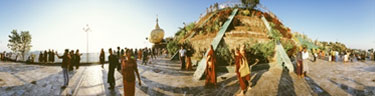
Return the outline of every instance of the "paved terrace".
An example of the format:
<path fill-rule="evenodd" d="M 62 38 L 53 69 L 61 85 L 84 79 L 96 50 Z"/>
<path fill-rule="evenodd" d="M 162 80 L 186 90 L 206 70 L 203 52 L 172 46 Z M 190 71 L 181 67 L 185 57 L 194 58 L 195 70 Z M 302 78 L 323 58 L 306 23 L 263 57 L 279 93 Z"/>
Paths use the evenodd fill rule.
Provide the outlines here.
<path fill-rule="evenodd" d="M 253 70 L 251 83 L 252 89 L 245 95 L 258 96 L 272 95 L 291 96 L 314 96 L 319 95 L 326 96 L 333 95 L 335 96 L 360 95 L 375 96 L 375 62 L 371 61 L 361 62 L 356 62 L 344 64 L 341 62 L 328 62 L 321 59 L 316 62 L 309 62 L 310 70 L 306 78 L 297 78 L 295 74 L 287 72 L 287 70 L 263 68 L 255 68 L 267 66 L 267 64 L 262 64 L 253 67 L 257 70 Z M 63 95 L 112 95 L 114 96 L 123 95 L 122 76 L 116 70 L 116 87 L 113 91 L 108 89 L 109 85 L 106 83 L 107 79 L 108 63 L 103 70 L 99 65 L 81 66 L 79 69 L 69 73 L 70 77 L 70 82 L 68 87 L 64 89 L 59 88 L 63 85 L 63 78 L 61 66 L 30 65 L 21 63 L 3 62 L 0 61 L 0 94 L 4 96 L 17 95 L 36 95 L 40 96 Z M 196 81 L 192 78 L 194 71 L 180 71 L 178 61 L 170 61 L 165 58 L 159 58 L 152 61 L 152 64 L 138 66 L 142 81 L 142 86 L 136 85 L 136 96 L 143 96 L 147 95 L 156 96 L 178 96 L 189 95 L 230 96 L 240 92 L 239 84 L 235 72 L 219 72 L 217 77 L 219 87 L 210 89 L 204 88 L 204 80 Z"/>

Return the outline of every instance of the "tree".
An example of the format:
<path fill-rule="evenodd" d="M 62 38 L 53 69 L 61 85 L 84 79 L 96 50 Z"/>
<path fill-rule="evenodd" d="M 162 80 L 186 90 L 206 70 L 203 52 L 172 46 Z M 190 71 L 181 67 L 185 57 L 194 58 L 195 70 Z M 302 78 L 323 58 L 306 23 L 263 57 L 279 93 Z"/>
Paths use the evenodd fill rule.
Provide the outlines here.
<path fill-rule="evenodd" d="M 8 42 L 9 42 L 7 46 L 15 53 L 17 54 L 16 59 L 16 61 L 19 53 L 22 56 L 22 60 L 24 60 L 25 53 L 29 52 L 30 48 L 32 47 L 31 42 L 32 37 L 31 36 L 29 32 L 30 31 L 21 31 L 20 35 L 17 31 L 18 30 L 12 30 L 11 33 L 11 35 L 8 35 L 9 39 Z"/>
<path fill-rule="evenodd" d="M 241 0 L 242 4 L 247 8 L 254 9 L 256 6 L 257 5 L 259 4 L 259 0 Z"/>

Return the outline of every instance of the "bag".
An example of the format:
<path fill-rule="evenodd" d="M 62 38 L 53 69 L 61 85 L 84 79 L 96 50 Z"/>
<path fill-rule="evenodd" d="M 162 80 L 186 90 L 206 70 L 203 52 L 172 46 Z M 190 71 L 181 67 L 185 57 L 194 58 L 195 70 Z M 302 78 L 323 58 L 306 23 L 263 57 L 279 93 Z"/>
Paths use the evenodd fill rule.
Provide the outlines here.
<path fill-rule="evenodd" d="M 250 70 L 248 65 L 248 61 L 247 63 L 246 59 L 241 59 L 242 63 L 243 64 L 240 64 L 239 72 L 240 72 L 241 77 L 244 77 L 248 75 L 249 73 L 250 75 Z"/>

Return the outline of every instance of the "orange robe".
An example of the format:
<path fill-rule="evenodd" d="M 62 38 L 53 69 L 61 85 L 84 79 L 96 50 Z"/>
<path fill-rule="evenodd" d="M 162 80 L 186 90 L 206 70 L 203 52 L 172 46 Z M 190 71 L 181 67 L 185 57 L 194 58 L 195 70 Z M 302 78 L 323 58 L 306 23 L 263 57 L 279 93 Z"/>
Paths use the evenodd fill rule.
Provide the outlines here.
<path fill-rule="evenodd" d="M 189 56 L 185 56 L 187 57 L 186 60 L 187 65 L 186 66 L 186 70 L 192 70 L 192 66 L 191 57 Z"/>
<path fill-rule="evenodd" d="M 138 53 L 138 59 L 141 60 L 142 60 L 142 50 L 139 50 Z"/>
<path fill-rule="evenodd" d="M 236 70 L 235 71 L 237 74 L 237 78 L 238 76 L 240 86 L 242 90 L 246 90 L 244 89 L 248 88 L 249 84 L 248 82 L 250 79 L 250 74 L 243 77 L 241 77 L 241 75 L 239 71 L 241 63 L 242 63 L 241 60 L 242 58 L 246 58 L 244 57 L 239 53 L 239 55 L 235 57 Z"/>
<path fill-rule="evenodd" d="M 217 83 L 216 76 L 216 72 L 215 68 L 216 62 L 216 58 L 213 50 L 210 50 L 207 56 L 211 56 L 211 58 L 207 60 L 206 65 L 207 63 L 206 70 L 206 80 L 205 85 L 208 86 L 212 86 L 210 85 L 216 86 L 216 81 Z M 210 61 L 212 65 L 210 66 L 209 67 L 209 63 Z"/>
<path fill-rule="evenodd" d="M 124 60 L 123 58 L 122 63 L 122 70 L 123 78 L 124 92 L 124 96 L 135 96 L 135 72 L 138 71 L 136 61 L 134 60 Z"/>

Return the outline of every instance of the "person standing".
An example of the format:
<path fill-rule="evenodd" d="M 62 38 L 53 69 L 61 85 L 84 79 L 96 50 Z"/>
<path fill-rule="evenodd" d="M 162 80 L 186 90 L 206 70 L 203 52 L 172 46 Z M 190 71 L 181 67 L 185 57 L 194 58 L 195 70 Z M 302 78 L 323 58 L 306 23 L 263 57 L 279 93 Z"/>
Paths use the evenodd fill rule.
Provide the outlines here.
<path fill-rule="evenodd" d="M 141 81 L 140 76 L 138 71 L 137 66 L 136 60 L 133 54 L 133 52 L 129 51 L 125 51 L 126 55 L 124 58 L 123 57 L 121 62 L 122 68 L 121 72 L 123 76 L 124 95 L 125 96 L 135 96 L 135 78 L 134 74 L 138 75 L 137 76 L 139 86 L 141 86 Z"/>
<path fill-rule="evenodd" d="M 51 56 L 52 58 L 51 54 L 51 50 L 49 48 L 47 52 L 47 55 L 48 59 L 47 57 L 48 61 L 47 63 L 50 63 L 51 61 Z"/>
<path fill-rule="evenodd" d="M 296 67 L 297 70 L 296 71 L 298 77 L 301 78 L 302 78 L 303 74 L 303 57 L 302 59 L 303 55 L 302 57 L 303 53 L 303 48 L 301 47 L 299 47 L 299 49 L 296 55 L 297 66 Z"/>
<path fill-rule="evenodd" d="M 181 48 L 179 51 L 179 57 L 181 64 L 181 70 L 184 70 L 185 68 L 185 61 L 186 51 L 183 46 L 179 47 Z"/>
<path fill-rule="evenodd" d="M 206 62 L 207 66 L 205 72 L 206 70 L 205 74 L 206 72 L 206 78 L 205 85 L 206 87 L 210 87 L 212 86 L 216 87 L 217 80 L 216 79 L 216 68 L 215 70 L 216 64 L 216 58 L 213 47 L 211 44 L 207 57 L 206 58 L 207 61 Z"/>
<path fill-rule="evenodd" d="M 335 61 L 338 62 L 339 56 L 339 52 L 337 51 L 335 51 Z"/>
<path fill-rule="evenodd" d="M 39 53 L 38 61 L 39 63 L 43 63 L 43 56 L 44 56 L 42 52 Z"/>
<path fill-rule="evenodd" d="M 328 61 L 331 62 L 332 60 L 332 56 L 333 58 L 332 53 L 331 51 L 326 52 L 328 53 Z"/>
<path fill-rule="evenodd" d="M 47 50 L 45 50 L 43 55 L 45 55 L 43 57 L 44 61 L 43 59 L 44 63 L 46 63 L 48 62 L 48 55 Z"/>
<path fill-rule="evenodd" d="M 69 50 L 67 49 L 65 49 L 64 54 L 61 56 L 58 55 L 57 50 L 55 54 L 56 54 L 58 58 L 62 59 L 62 65 L 61 65 L 63 72 L 64 82 L 64 86 L 63 84 L 62 88 L 66 88 L 67 84 L 68 86 L 69 80 L 68 69 L 70 65 L 71 57 L 69 53 Z"/>
<path fill-rule="evenodd" d="M 186 55 L 186 70 L 190 70 L 188 71 L 192 70 L 192 63 L 191 58 L 193 54 L 193 50 L 190 48 L 188 48 Z"/>
<path fill-rule="evenodd" d="M 78 69 L 80 64 L 81 56 L 82 54 L 79 53 L 79 49 L 77 49 L 75 55 L 74 53 L 75 57 L 75 61 L 74 61 L 76 65 L 75 64 L 76 69 Z"/>
<path fill-rule="evenodd" d="M 315 49 L 310 50 L 312 51 L 313 58 L 313 62 L 315 62 L 317 57 L 317 53 Z"/>
<path fill-rule="evenodd" d="M 76 62 L 75 61 L 77 57 L 74 55 L 74 50 L 71 50 L 69 54 L 70 54 L 71 58 L 70 62 L 71 66 L 69 66 L 69 71 L 73 71 L 75 69 L 72 67 L 76 66 Z"/>
<path fill-rule="evenodd" d="M 55 51 L 53 49 L 51 52 L 51 58 L 50 56 L 51 60 L 51 63 L 54 63 L 55 59 Z"/>
<path fill-rule="evenodd" d="M 343 62 L 345 63 L 349 62 L 349 58 L 350 54 L 347 50 L 344 54 L 344 57 Z"/>
<path fill-rule="evenodd" d="M 118 62 L 121 62 L 120 61 L 121 55 L 121 49 L 118 45 L 117 50 L 117 54 Z M 117 66 L 117 70 L 120 71 L 121 69 L 121 65 L 119 63 L 115 66 Z"/>
<path fill-rule="evenodd" d="M 307 48 L 304 48 L 302 53 L 303 63 L 304 63 L 303 66 L 303 76 L 302 74 L 303 77 L 307 75 L 305 74 L 307 74 L 309 69 L 308 64 L 307 62 L 309 57 L 309 52 L 308 54 Z"/>
<path fill-rule="evenodd" d="M 154 57 L 153 50 L 154 52 L 153 48 L 150 48 L 149 50 L 150 60 L 154 59 Z"/>
<path fill-rule="evenodd" d="M 101 66 L 104 70 L 105 57 L 105 53 L 103 48 L 102 47 L 99 58 L 100 62 L 100 64 L 103 66 Z"/>
<path fill-rule="evenodd" d="M 335 49 L 333 52 L 332 50 L 332 57 L 333 55 L 332 60 L 334 62 L 336 62 L 336 57 L 337 57 Z"/>
<path fill-rule="evenodd" d="M 112 54 L 112 50 L 110 47 L 109 52 L 108 60 L 109 64 L 108 70 L 109 68 L 108 74 L 107 83 L 109 83 L 110 87 L 107 89 L 114 89 L 115 85 L 115 80 L 114 73 L 115 75 L 114 71 L 115 73 L 115 68 L 119 68 L 117 66 L 119 62 L 117 61 L 120 59 L 116 58 L 118 57 Z"/>
<path fill-rule="evenodd" d="M 138 59 L 141 60 L 142 60 L 142 55 L 143 51 L 142 53 L 143 49 L 139 49 L 138 54 Z"/>

